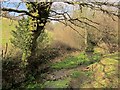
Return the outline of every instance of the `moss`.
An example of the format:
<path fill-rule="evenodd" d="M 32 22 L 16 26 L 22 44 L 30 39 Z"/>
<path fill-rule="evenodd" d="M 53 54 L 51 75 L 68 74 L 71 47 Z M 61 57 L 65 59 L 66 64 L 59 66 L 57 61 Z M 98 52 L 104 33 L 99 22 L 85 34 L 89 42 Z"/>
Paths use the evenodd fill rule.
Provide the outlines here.
<path fill-rule="evenodd" d="M 96 88 L 107 88 L 105 87 L 109 88 L 113 88 L 117 87 L 118 83 L 118 60 L 114 59 L 114 56 L 113 58 L 109 58 L 107 57 L 106 59 L 106 57 L 102 59 L 101 58 L 100 62 L 93 64 L 89 66 L 89 70 L 94 72 L 93 77 L 94 77 L 92 81 L 89 83 L 84 82 L 83 86 L 81 87 L 85 87 L 91 83 L 92 84 L 89 88 L 91 88 L 92 85 L 95 89 Z"/>

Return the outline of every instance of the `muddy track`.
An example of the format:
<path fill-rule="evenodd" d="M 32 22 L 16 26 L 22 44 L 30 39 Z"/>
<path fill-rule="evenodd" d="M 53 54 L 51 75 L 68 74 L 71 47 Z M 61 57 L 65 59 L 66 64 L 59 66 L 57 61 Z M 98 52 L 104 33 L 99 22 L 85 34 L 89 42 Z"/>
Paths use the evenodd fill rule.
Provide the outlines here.
<path fill-rule="evenodd" d="M 54 71 L 48 74 L 47 73 L 46 80 L 54 80 L 63 79 L 70 76 L 73 71 L 78 70 L 76 71 L 81 71 L 85 69 L 87 67 L 85 66 L 78 66 L 77 68 L 67 69 L 63 69 Z"/>

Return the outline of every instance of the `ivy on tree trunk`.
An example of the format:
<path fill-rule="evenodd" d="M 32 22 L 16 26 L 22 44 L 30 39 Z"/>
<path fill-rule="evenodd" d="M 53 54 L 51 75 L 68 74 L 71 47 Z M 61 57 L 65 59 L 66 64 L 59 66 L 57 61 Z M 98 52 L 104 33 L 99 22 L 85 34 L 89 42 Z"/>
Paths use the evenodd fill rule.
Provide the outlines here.
<path fill-rule="evenodd" d="M 28 2 L 27 4 L 26 2 L 27 9 L 28 7 L 29 12 L 31 12 L 31 14 L 38 17 L 39 18 L 28 17 L 29 19 L 29 27 L 30 35 L 29 33 L 30 37 L 30 45 L 27 51 L 24 51 L 23 55 L 22 56 L 22 60 L 27 62 L 29 67 L 31 68 L 31 72 L 33 68 L 34 69 L 35 68 L 30 66 L 32 66 L 32 61 L 34 61 L 36 52 L 37 42 L 38 37 L 40 36 L 44 29 L 45 24 L 47 23 L 47 18 L 48 20 L 50 8 L 52 4 L 51 2 L 38 2 L 40 3 L 34 2 Z"/>

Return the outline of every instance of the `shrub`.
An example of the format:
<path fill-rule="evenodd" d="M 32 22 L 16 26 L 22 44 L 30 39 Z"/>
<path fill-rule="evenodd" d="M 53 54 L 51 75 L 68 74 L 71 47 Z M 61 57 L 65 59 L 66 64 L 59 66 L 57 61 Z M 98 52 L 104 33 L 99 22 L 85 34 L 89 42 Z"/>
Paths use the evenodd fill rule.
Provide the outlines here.
<path fill-rule="evenodd" d="M 16 58 L 10 57 L 6 57 L 6 58 L 2 60 L 2 88 L 5 89 L 11 89 L 17 87 L 19 87 L 21 84 L 22 81 L 23 83 L 26 78 L 25 76 L 26 72 L 23 70 L 26 70 L 22 67 L 21 66 L 21 60 L 17 60 Z"/>

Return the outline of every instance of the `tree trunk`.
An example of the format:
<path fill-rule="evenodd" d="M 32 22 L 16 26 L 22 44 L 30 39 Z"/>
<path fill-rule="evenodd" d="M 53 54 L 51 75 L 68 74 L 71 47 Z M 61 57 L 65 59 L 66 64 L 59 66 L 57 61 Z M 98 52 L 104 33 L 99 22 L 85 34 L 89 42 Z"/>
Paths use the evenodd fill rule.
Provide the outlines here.
<path fill-rule="evenodd" d="M 26 55 L 26 59 L 28 64 L 27 66 L 28 70 L 29 73 L 34 74 L 35 70 L 36 70 L 36 66 L 34 64 L 36 57 L 36 51 L 37 43 L 37 39 L 40 35 L 42 32 L 44 27 L 40 27 L 42 28 L 38 28 L 40 29 L 36 32 L 32 32 L 31 46 L 29 49 L 28 53 L 29 51 L 29 53 L 30 54 Z"/>
<path fill-rule="evenodd" d="M 27 3 L 26 5 L 28 9 L 31 13 L 32 14 L 37 16 L 39 18 L 35 18 L 29 17 L 29 21 L 30 37 L 31 41 L 30 39 L 30 45 L 27 50 L 24 51 L 22 58 L 23 61 L 26 61 L 28 68 L 30 72 L 33 72 L 35 66 L 31 64 L 34 62 L 36 53 L 37 42 L 37 38 L 39 37 L 43 30 L 46 23 L 47 23 L 47 18 L 48 20 L 50 8 L 52 4 L 52 2 L 30 2 L 32 3 Z M 35 10 L 33 9 L 34 7 L 35 9 Z"/>
<path fill-rule="evenodd" d="M 91 41 L 93 41 L 90 39 L 92 39 L 90 34 L 88 33 L 90 32 L 87 32 L 87 36 L 86 43 L 87 43 L 86 52 L 87 57 L 91 60 L 93 58 L 91 58 L 93 55 L 94 50 L 94 46 Z"/>

